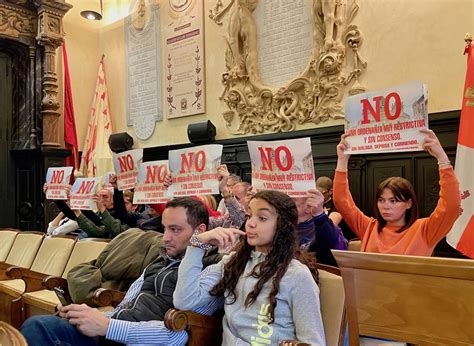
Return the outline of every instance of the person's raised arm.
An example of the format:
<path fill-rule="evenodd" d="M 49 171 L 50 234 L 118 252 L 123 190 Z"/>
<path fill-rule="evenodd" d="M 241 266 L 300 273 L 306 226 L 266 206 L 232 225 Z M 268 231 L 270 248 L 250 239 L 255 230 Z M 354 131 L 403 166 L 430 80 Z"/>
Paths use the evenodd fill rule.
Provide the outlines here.
<path fill-rule="evenodd" d="M 346 172 L 347 172 L 348 168 L 348 163 L 350 156 L 350 154 L 343 153 L 345 149 L 346 150 L 350 148 L 350 146 L 346 139 L 349 135 L 346 133 L 341 136 L 341 140 L 340 142 L 337 146 L 337 153 L 338 159 L 336 169 L 337 171 Z"/>

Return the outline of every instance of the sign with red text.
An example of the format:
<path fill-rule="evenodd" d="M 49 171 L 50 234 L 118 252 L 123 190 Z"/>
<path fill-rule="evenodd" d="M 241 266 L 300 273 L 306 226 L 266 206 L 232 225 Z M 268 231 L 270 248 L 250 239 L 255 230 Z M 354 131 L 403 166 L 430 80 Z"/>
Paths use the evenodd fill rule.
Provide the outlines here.
<path fill-rule="evenodd" d="M 113 156 L 113 161 L 115 172 L 117 179 L 117 184 L 118 190 L 122 191 L 134 188 L 137 182 L 138 170 L 139 165 L 143 162 L 143 149 L 133 149 L 118 154 L 114 153 Z"/>
<path fill-rule="evenodd" d="M 301 138 L 299 139 L 267 142 L 265 141 L 247 141 L 252 167 L 252 184 L 254 191 L 271 190 L 279 191 L 287 194 L 292 197 L 301 197 L 306 196 L 308 189 L 315 189 L 315 179 L 313 159 L 310 140 L 309 138 Z"/>
<path fill-rule="evenodd" d="M 425 135 L 418 131 L 423 128 L 428 128 L 427 87 L 421 82 L 410 83 L 383 90 L 358 94 L 347 98 L 345 106 L 345 131 L 350 135 L 346 138 L 351 148 L 346 152 L 352 154 L 413 151 L 423 150 L 422 146 Z"/>
<path fill-rule="evenodd" d="M 213 144 L 178 150 L 173 150 L 169 152 L 169 167 L 172 178 L 172 184 L 168 190 L 169 197 L 215 194 L 219 193 L 217 168 L 221 162 L 223 145 Z"/>
<path fill-rule="evenodd" d="M 159 161 L 154 161 L 142 163 L 139 165 L 137 183 L 134 192 L 133 204 L 150 204 L 165 203 L 169 198 L 167 195 L 167 189 L 163 184 L 168 173 L 168 160 L 161 160 Z"/>
<path fill-rule="evenodd" d="M 77 178 L 74 183 L 71 189 L 70 198 L 70 208 L 73 210 L 95 210 L 97 207 L 95 201 L 91 198 L 98 192 L 98 188 L 102 177 L 95 177 L 93 178 Z"/>
<path fill-rule="evenodd" d="M 48 188 L 46 194 L 46 199 L 61 200 L 67 200 L 68 198 L 66 189 L 69 184 L 71 175 L 74 167 L 50 167 L 47 172 L 46 179 L 46 183 L 48 184 Z"/>

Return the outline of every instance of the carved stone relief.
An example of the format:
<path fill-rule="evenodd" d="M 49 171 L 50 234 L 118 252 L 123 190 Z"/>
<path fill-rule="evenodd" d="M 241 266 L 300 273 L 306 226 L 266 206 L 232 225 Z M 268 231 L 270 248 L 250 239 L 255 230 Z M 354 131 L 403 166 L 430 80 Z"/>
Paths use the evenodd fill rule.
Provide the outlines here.
<path fill-rule="evenodd" d="M 312 0 L 314 46 L 309 64 L 300 76 L 276 90 L 263 84 L 259 75 L 257 59 L 257 41 L 256 24 L 253 14 L 259 0 L 231 0 L 224 6 L 221 0 L 218 0 L 208 16 L 219 26 L 223 26 L 226 20 L 226 30 L 227 50 L 225 54 L 226 71 L 222 75 L 224 90 L 220 98 L 227 104 L 228 110 L 223 113 L 227 128 L 233 134 L 240 134 L 293 131 L 298 124 L 311 123 L 317 124 L 332 119 L 344 119 L 342 100 L 346 92 L 351 95 L 364 92 L 365 88 L 359 84 L 359 78 L 368 64 L 359 56 L 359 48 L 363 40 L 360 30 L 352 22 L 359 9 L 357 0 Z"/>

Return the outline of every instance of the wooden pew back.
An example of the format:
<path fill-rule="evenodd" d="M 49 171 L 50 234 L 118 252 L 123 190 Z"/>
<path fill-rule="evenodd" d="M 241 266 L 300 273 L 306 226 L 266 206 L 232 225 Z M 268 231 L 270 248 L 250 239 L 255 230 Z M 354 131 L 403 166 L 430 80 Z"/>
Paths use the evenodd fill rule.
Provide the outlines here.
<path fill-rule="evenodd" d="M 349 322 L 349 335 L 350 345 L 359 345 L 359 335 L 369 336 L 423 345 L 430 344 L 463 345 L 474 344 L 474 261 L 458 259 L 393 255 L 332 250 L 340 268 L 344 283 L 347 313 Z"/>

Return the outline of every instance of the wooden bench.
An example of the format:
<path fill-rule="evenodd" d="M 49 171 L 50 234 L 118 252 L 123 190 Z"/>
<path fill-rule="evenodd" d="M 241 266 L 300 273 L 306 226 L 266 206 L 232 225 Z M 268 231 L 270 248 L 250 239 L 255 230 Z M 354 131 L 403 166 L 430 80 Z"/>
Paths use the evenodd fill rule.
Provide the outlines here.
<path fill-rule="evenodd" d="M 474 345 L 474 260 L 394 255 L 332 250 L 340 268 L 343 277 L 349 326 L 349 344 L 355 346 L 360 344 L 359 335 L 423 345 Z"/>

